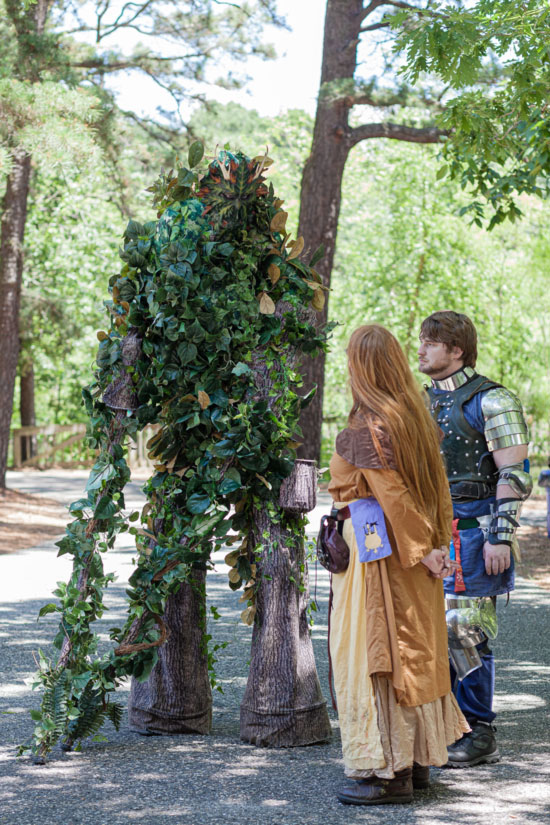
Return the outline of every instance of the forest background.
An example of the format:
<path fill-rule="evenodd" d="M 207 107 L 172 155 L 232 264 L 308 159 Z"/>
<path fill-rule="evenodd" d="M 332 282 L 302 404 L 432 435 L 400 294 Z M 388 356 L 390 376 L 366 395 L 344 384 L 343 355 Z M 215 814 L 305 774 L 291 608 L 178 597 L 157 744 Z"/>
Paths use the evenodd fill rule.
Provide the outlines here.
<path fill-rule="evenodd" d="M 470 200 L 457 182 L 440 176 L 439 147 L 378 139 L 358 143 L 351 151 L 345 170 L 337 245 L 328 316 L 338 322 L 327 359 L 323 414 L 323 464 L 330 455 L 336 432 L 345 425 L 349 405 L 344 348 L 353 328 L 370 320 L 387 326 L 400 340 L 416 373 L 416 349 L 420 320 L 435 309 L 450 308 L 467 313 L 477 325 L 480 340 L 478 369 L 520 394 L 531 427 L 532 453 L 543 464 L 550 445 L 548 394 L 550 387 L 550 295 L 547 288 L 550 241 L 546 228 L 550 219 L 550 203 L 521 195 L 522 221 L 497 225 L 490 233 L 458 214 Z M 274 161 L 269 177 L 289 212 L 288 228 L 294 233 L 298 223 L 301 173 L 311 147 L 313 119 L 309 112 L 295 107 L 271 118 L 234 102 L 224 104 L 201 98 L 188 107 L 179 131 L 173 121 L 164 131 L 108 104 L 117 96 L 102 83 L 99 88 L 109 112 L 107 151 L 97 142 L 97 151 L 75 140 L 73 150 L 61 158 L 53 135 L 49 146 L 43 139 L 32 166 L 25 238 L 18 383 L 20 390 L 22 376 L 33 375 L 36 424 L 63 424 L 86 420 L 80 390 L 91 379 L 97 344 L 96 332 L 103 327 L 108 278 L 119 269 L 118 249 L 122 232 L 129 218 L 145 221 L 155 217 L 147 190 L 161 167 L 173 167 L 177 154 L 184 159 L 190 140 L 201 137 L 210 156 L 225 145 L 254 156 L 267 145 Z M 410 111 L 405 100 L 392 109 L 402 120 L 418 118 L 418 101 Z M 20 426 L 21 391 L 15 393 L 12 426 Z M 4 188 L 9 165 L 4 161 L 0 186 Z"/>

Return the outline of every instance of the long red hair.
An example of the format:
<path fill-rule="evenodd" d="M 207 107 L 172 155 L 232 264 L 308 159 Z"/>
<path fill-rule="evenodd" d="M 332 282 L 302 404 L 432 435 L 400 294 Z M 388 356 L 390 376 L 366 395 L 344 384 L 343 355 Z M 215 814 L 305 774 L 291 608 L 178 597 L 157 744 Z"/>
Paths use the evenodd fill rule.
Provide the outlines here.
<path fill-rule="evenodd" d="M 376 324 L 360 326 L 353 332 L 347 348 L 348 364 L 353 404 L 348 420 L 349 426 L 354 429 L 368 427 L 379 455 L 384 460 L 379 438 L 381 429 L 389 437 L 395 458 L 397 469 L 403 478 L 416 506 L 432 527 L 435 540 L 448 531 L 448 482 L 440 452 L 438 431 L 414 378 L 404 353 L 396 338 L 385 328 Z"/>

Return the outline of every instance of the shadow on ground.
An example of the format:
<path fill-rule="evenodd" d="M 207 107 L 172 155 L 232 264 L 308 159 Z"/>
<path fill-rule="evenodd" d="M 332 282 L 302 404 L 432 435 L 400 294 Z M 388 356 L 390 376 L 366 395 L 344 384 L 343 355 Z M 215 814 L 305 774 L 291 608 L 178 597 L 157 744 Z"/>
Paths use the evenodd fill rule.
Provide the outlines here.
<path fill-rule="evenodd" d="M 7 596 L 0 606 L 0 668 L 0 824 L 5 825 L 120 825 L 130 823 L 204 825 L 338 825 L 345 823 L 410 823 L 414 825 L 446 825 L 457 822 L 479 825 L 548 822 L 550 768 L 547 719 L 549 693 L 550 651 L 545 619 L 550 602 L 550 593 L 524 581 L 508 606 L 499 605 L 501 628 L 495 647 L 497 666 L 498 739 L 503 759 L 498 765 L 462 771 L 432 770 L 432 788 L 416 795 L 413 805 L 385 808 L 346 808 L 336 801 L 334 792 L 343 777 L 336 717 L 331 710 L 334 738 L 328 745 L 275 751 L 254 748 L 239 741 L 239 705 L 246 681 L 251 630 L 239 622 L 238 596 L 228 589 L 226 570 L 221 562 L 209 576 L 208 597 L 218 606 L 221 616 L 210 629 L 217 641 L 228 641 L 217 667 L 224 694 L 215 693 L 213 730 L 210 737 L 182 736 L 143 738 L 129 731 L 125 720 L 119 733 L 106 727 L 107 742 L 87 743 L 82 753 L 64 754 L 56 749 L 45 768 L 15 758 L 16 745 L 30 737 L 33 727 L 27 710 L 40 704 L 25 682 L 34 669 L 33 656 L 39 648 L 47 650 L 56 625 L 53 615 L 35 622 L 43 598 L 18 598 L 16 583 L 34 557 L 20 554 L 20 570 L 12 568 L 15 597 Z M 320 607 L 313 635 L 319 675 L 327 696 L 327 625 L 328 577 L 319 569 L 316 593 Z M 119 624 L 125 612 L 124 579 L 111 586 L 108 597 L 110 609 L 100 624 L 106 645 L 110 626 Z M 113 558 L 119 571 L 130 570 L 131 548 L 120 546 Z M 41 550 L 50 569 L 60 565 L 51 546 Z M 120 691 L 120 700 L 126 702 L 127 691 Z"/>

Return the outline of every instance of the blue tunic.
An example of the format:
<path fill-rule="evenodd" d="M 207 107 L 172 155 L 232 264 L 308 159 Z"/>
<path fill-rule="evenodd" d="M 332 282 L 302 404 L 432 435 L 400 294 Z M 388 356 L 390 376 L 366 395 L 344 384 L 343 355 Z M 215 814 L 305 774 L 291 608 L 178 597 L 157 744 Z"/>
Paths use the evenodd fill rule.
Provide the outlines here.
<path fill-rule="evenodd" d="M 496 575 L 488 575 L 485 570 L 483 551 L 484 537 L 480 528 L 476 527 L 460 531 L 461 546 L 460 550 L 463 576 L 466 590 L 456 594 L 454 588 L 454 574 L 443 581 L 446 595 L 457 595 L 462 597 L 475 596 L 494 596 L 508 593 L 514 589 L 514 561 L 512 557 L 510 567 L 503 573 Z M 493 496 L 486 499 L 453 503 L 454 518 L 472 518 L 489 514 L 496 498 Z M 469 425 L 479 432 L 484 434 L 485 424 L 481 406 L 482 400 L 487 391 L 482 391 L 465 403 L 463 409 L 465 418 Z M 434 395 L 445 394 L 445 390 L 433 389 Z"/>

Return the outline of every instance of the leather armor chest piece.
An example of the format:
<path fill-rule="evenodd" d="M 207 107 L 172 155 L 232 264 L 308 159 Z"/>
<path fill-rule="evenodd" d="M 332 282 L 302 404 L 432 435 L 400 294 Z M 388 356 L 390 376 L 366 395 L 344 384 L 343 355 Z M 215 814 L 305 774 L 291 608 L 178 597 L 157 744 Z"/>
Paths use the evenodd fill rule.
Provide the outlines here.
<path fill-rule="evenodd" d="M 488 448 L 484 434 L 472 428 L 464 416 L 463 406 L 477 393 L 501 386 L 480 375 L 475 375 L 470 381 L 451 391 L 435 393 L 432 387 L 428 389 L 432 414 L 444 434 L 440 449 L 445 460 L 448 478 L 451 485 L 455 482 L 466 481 L 482 482 L 496 488 L 498 472 L 492 455 Z"/>

